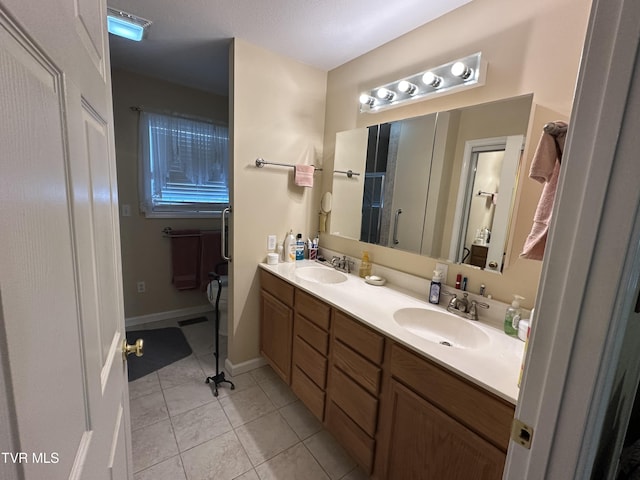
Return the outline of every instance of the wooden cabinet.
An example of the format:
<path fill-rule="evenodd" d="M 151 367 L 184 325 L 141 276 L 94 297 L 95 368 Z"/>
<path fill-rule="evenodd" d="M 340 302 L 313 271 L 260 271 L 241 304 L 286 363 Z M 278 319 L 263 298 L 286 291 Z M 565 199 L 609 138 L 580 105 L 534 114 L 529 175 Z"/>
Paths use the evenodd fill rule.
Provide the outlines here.
<path fill-rule="evenodd" d="M 510 425 L 515 411 L 512 405 L 396 344 L 390 342 L 388 368 L 384 375 L 387 380 L 381 414 L 380 445 L 376 462 L 376 478 L 433 478 L 490 480 L 501 478 L 509 439 Z"/>
<path fill-rule="evenodd" d="M 415 479 L 480 480 L 501 479 L 505 457 L 504 453 L 393 378 L 389 386 L 389 405 L 385 414 L 390 416 L 391 420 L 388 444 L 386 451 L 386 474 L 382 478 L 397 479 Z"/>
<path fill-rule="evenodd" d="M 501 479 L 515 406 L 394 342 L 350 316 L 269 273 L 261 269 L 261 313 L 260 352 L 315 416 L 319 419 L 365 471 L 376 479 L 465 479 L 491 480 Z"/>
<path fill-rule="evenodd" d="M 289 284 L 266 272 L 261 269 L 261 285 L 260 314 L 261 318 L 260 327 L 260 352 L 280 377 L 289 384 L 291 380 L 291 366 L 293 319 L 293 302 L 294 288 Z"/>
<path fill-rule="evenodd" d="M 363 325 L 340 311 L 334 310 L 331 346 L 331 365 L 330 369 L 326 419 L 326 426 L 366 473 L 370 473 L 373 466 L 378 422 L 379 399 L 385 338 L 380 334 Z"/>
<path fill-rule="evenodd" d="M 483 268 L 485 268 L 487 259 L 488 251 L 488 246 L 474 245 L 471 246 L 471 248 L 469 264 Z"/>
<path fill-rule="evenodd" d="M 292 373 L 291 388 L 309 409 L 320 421 L 324 421 L 327 379 L 329 343 L 329 333 L 331 314 L 330 306 L 303 291 L 296 289 L 295 294 L 295 308 L 292 362 Z"/>

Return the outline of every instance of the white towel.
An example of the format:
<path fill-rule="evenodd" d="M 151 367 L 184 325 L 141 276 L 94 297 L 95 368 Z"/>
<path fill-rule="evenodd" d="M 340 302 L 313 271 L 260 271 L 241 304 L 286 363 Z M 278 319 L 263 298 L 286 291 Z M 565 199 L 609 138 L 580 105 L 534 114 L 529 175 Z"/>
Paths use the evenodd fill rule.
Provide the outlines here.
<path fill-rule="evenodd" d="M 294 181 L 297 186 L 308 187 L 313 187 L 313 175 L 316 168 L 312 165 L 295 165 L 294 172 Z"/>

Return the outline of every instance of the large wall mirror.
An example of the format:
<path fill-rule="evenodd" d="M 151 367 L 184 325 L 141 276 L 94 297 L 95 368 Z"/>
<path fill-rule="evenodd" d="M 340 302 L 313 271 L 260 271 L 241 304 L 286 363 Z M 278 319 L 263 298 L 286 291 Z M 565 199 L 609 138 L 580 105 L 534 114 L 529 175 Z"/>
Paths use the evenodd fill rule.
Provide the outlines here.
<path fill-rule="evenodd" d="M 358 172 L 360 176 L 335 175 L 333 181 L 333 207 L 330 223 L 331 234 L 458 263 L 464 263 L 496 272 L 503 272 L 506 245 L 513 218 L 515 192 L 518 186 L 518 175 L 533 96 L 527 95 L 499 101 L 390 122 L 338 133 L 336 137 L 334 169 Z"/>

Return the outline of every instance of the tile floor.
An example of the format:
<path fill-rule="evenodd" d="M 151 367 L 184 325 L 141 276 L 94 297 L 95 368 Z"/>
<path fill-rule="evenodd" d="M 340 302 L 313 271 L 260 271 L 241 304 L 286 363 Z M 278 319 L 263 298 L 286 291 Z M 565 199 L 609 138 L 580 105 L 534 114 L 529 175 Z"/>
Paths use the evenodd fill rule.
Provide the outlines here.
<path fill-rule="evenodd" d="M 349 456 L 295 396 L 287 385 L 267 366 L 230 378 L 235 384 L 235 391 L 226 385 L 219 387 L 219 397 L 214 397 L 212 387 L 204 382 L 206 376 L 216 373 L 212 321 L 181 327 L 193 350 L 192 355 L 139 379 L 129 383 L 135 480 L 336 480 L 362 480 L 368 478 Z M 175 320 L 134 327 L 135 330 L 178 325 Z M 221 337 L 220 365 L 223 370 L 225 352 L 225 337 Z"/>

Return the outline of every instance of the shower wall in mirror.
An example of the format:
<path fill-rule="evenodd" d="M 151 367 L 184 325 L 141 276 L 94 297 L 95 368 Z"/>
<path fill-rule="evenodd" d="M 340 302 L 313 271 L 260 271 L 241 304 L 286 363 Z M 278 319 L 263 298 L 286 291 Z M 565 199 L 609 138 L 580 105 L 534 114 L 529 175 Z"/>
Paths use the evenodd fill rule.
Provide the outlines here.
<path fill-rule="evenodd" d="M 500 271 L 504 268 L 502 260 L 513 212 L 513 200 L 517 186 L 517 174 L 523 137 L 526 132 L 531 108 L 532 94 L 500 101 L 432 114 L 338 133 L 336 138 L 334 169 L 364 171 L 364 176 L 350 178 L 335 176 L 333 180 L 333 208 L 329 229 L 332 234 L 397 249 Z M 492 160 L 490 168 L 483 168 L 483 159 L 478 165 L 478 153 L 489 148 L 500 160 Z M 510 161 L 502 160 L 508 142 L 510 146 Z"/>

